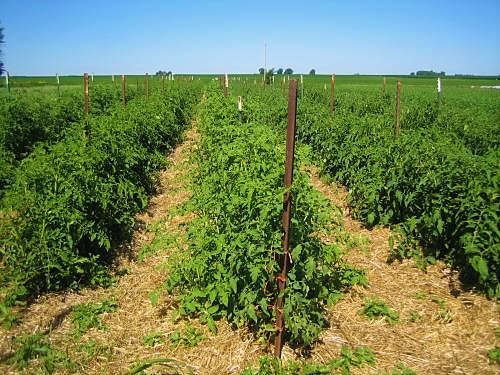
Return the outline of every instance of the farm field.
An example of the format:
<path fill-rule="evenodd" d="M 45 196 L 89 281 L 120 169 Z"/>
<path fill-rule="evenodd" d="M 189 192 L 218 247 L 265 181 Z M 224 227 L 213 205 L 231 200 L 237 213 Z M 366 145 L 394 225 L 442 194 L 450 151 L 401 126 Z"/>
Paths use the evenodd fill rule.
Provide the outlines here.
<path fill-rule="evenodd" d="M 434 78 L 387 77 L 384 89 L 381 76 L 336 76 L 332 114 L 330 76 L 305 76 L 298 90 L 295 180 L 291 190 L 294 200 L 291 264 L 285 294 L 285 342 L 282 365 L 271 358 L 280 252 L 288 80 L 276 75 L 274 84 L 263 86 L 259 75 L 230 75 L 228 98 L 212 75 L 183 75 L 172 81 L 150 76 L 146 90 L 144 76 L 127 76 L 126 106 L 122 101 L 119 76 L 96 76 L 90 86 L 90 114 L 83 114 L 82 77 L 61 77 L 61 97 L 51 77 L 13 77 L 10 94 L 0 87 L 0 321 L 0 368 L 5 373 L 156 373 L 160 371 L 183 373 L 318 373 L 445 374 L 454 372 L 492 374 L 498 372 L 498 319 L 500 232 L 500 90 L 479 88 L 498 84 L 495 78 L 443 78 L 443 94 L 438 104 Z M 394 135 L 396 80 L 402 80 L 401 133 Z M 243 97 L 243 111 L 237 111 L 238 95 Z"/>

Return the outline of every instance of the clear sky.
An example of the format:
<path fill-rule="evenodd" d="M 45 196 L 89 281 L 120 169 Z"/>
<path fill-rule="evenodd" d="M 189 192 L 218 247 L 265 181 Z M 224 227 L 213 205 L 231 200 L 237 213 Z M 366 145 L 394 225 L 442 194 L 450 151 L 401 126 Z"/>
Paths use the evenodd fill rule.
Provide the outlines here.
<path fill-rule="evenodd" d="M 405 74 L 418 70 L 444 71 L 448 74 L 465 73 L 488 75 L 500 75 L 500 0 L 350 0 L 299 1 L 187 0 L 165 1 L 157 0 L 0 0 L 0 24 L 4 29 L 3 62 L 12 75 L 41 75 L 94 73 L 99 74 L 138 74 L 167 70 L 179 73 L 253 73 L 264 66 L 264 45 L 267 45 L 267 67 L 291 68 L 296 72 L 307 72 L 314 67 L 318 73 Z"/>

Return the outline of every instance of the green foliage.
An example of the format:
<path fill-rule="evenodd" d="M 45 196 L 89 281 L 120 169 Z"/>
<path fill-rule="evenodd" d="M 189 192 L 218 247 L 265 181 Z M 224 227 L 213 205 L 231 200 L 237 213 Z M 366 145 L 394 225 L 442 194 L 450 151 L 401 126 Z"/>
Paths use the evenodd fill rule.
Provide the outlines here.
<path fill-rule="evenodd" d="M 370 319 L 376 319 L 382 317 L 390 324 L 396 324 L 399 320 L 399 314 L 385 304 L 385 302 L 378 298 L 366 299 L 363 308 L 359 312 L 364 315 Z"/>
<path fill-rule="evenodd" d="M 163 333 L 159 332 L 152 332 L 143 337 L 143 341 L 144 345 L 152 347 L 159 345 L 164 343 L 164 337 Z"/>
<path fill-rule="evenodd" d="M 396 368 L 392 370 L 387 374 L 390 375 L 417 375 L 417 373 L 411 369 L 406 366 L 405 364 L 401 363 L 399 363 L 396 367 Z"/>
<path fill-rule="evenodd" d="M 76 338 L 80 338 L 84 334 L 91 328 L 95 328 L 99 330 L 106 330 L 106 326 L 102 321 L 100 316 L 105 313 L 115 312 L 118 307 L 117 302 L 112 300 L 103 300 L 102 302 L 96 303 L 89 303 L 78 305 L 75 307 L 71 313 L 70 318 L 74 328 L 73 332 Z"/>
<path fill-rule="evenodd" d="M 14 325 L 18 323 L 19 319 L 19 315 L 13 312 L 11 307 L 6 305 L 2 303 L 0 303 L 0 323 L 4 329 L 8 330 L 12 328 Z"/>
<path fill-rule="evenodd" d="M 345 375 L 350 374 L 353 367 L 359 368 L 367 364 L 375 364 L 375 358 L 372 350 L 366 347 L 359 347 L 353 350 L 345 346 L 341 348 L 341 354 L 339 358 L 335 359 L 327 364 L 312 363 L 304 362 L 296 362 L 292 361 L 284 364 L 279 360 L 274 357 L 260 357 L 258 369 L 249 368 L 244 370 L 241 375 L 311 375 L 330 374 L 339 369 Z"/>
<path fill-rule="evenodd" d="M 133 365 L 128 375 L 144 374 L 144 371 L 154 366 L 161 366 L 163 370 L 170 371 L 176 374 L 194 374 L 191 368 L 187 367 L 180 362 L 174 359 L 166 358 L 153 358 L 139 361 Z"/>
<path fill-rule="evenodd" d="M 488 349 L 487 356 L 489 360 L 491 364 L 499 364 L 500 362 L 500 347 L 496 346 L 495 347 L 489 350 Z"/>
<path fill-rule="evenodd" d="M 191 251 L 173 265 L 166 287 L 169 292 L 177 290 L 181 293 L 179 314 L 197 316 L 215 330 L 214 321 L 224 317 L 237 326 L 248 325 L 255 328 L 258 335 L 269 336 L 274 332 L 274 313 L 273 304 L 277 294 L 275 277 L 279 269 L 277 259 L 281 254 L 283 182 L 284 143 L 274 128 L 253 120 L 253 114 L 262 104 L 246 101 L 249 122 L 240 122 L 235 105 L 216 93 L 209 92 L 200 111 L 201 144 L 197 158 L 198 171 L 195 182 L 194 207 L 201 214 L 191 224 L 188 241 Z M 303 173 L 297 170 L 292 193 L 294 197 L 291 248 L 292 265 L 288 275 L 284 310 L 286 329 L 286 339 L 291 343 L 309 345 L 317 338 L 325 323 L 323 310 L 326 303 L 335 299 L 353 280 L 345 280 L 339 249 L 336 245 L 324 246 L 314 234 L 326 219 L 327 204 L 311 187 Z M 259 115 L 274 118 L 268 111 Z"/>
<path fill-rule="evenodd" d="M 335 369 L 341 369 L 343 374 L 347 375 L 350 374 L 352 367 L 361 367 L 366 364 L 375 364 L 375 357 L 373 352 L 370 348 L 366 347 L 357 347 L 354 351 L 346 346 L 341 347 L 341 357 L 333 361 L 329 364 L 330 368 Z"/>
<path fill-rule="evenodd" d="M 27 295 L 36 295 L 48 290 L 56 290 L 68 287 L 75 288 L 84 283 L 92 285 L 109 285 L 114 281 L 108 274 L 106 264 L 111 261 L 113 248 L 122 241 L 128 239 L 133 229 L 135 214 L 146 207 L 149 195 L 154 191 L 154 177 L 156 172 L 165 165 L 164 154 L 171 151 L 181 138 L 181 133 L 189 120 L 186 109 L 194 104 L 195 92 L 172 90 L 167 101 L 159 96 L 150 96 L 149 100 L 138 100 L 129 102 L 126 107 L 118 106 L 109 110 L 107 115 L 90 117 L 87 122 L 75 124 L 65 132 L 62 140 L 50 145 L 39 145 L 27 156 L 16 170 L 0 206 L 0 261 L 6 266 L 0 280 L 0 285 L 11 285 L 10 293 L 18 294 L 16 290 L 25 290 Z"/>
<path fill-rule="evenodd" d="M 52 348 L 50 344 L 44 335 L 40 333 L 36 334 L 24 335 L 13 339 L 13 346 L 14 352 L 12 356 L 8 358 L 9 363 L 13 364 L 20 370 L 24 369 L 34 362 L 44 373 L 53 373 L 57 367 L 64 367 L 71 370 L 74 366 L 69 359 L 66 354 Z"/>
<path fill-rule="evenodd" d="M 194 347 L 198 345 L 204 338 L 203 333 L 189 324 L 185 324 L 187 325 L 182 329 L 176 330 L 170 334 L 169 334 L 168 338 L 173 348 L 178 348 L 179 346 L 188 347 Z"/>
<path fill-rule="evenodd" d="M 454 125 L 445 126 L 449 118 L 461 109 L 447 103 L 438 108 L 431 98 L 416 96 L 404 98 L 402 114 L 402 134 L 397 138 L 393 136 L 394 104 L 390 96 L 358 91 L 336 95 L 336 108 L 334 117 L 328 111 L 327 98 L 317 92 L 306 93 L 304 99 L 299 103 L 298 138 L 311 145 L 313 154 L 325 173 L 349 187 L 349 201 L 353 214 L 369 226 L 392 225 L 402 235 L 392 253 L 392 260 L 418 254 L 422 247 L 425 253 L 417 257 L 420 267 L 442 257 L 461 269 L 464 279 L 477 284 L 492 297 L 500 295 L 499 273 L 500 233 L 498 227 L 500 211 L 500 152 L 498 148 L 500 137 L 498 125 L 498 101 L 491 100 L 480 106 L 484 124 L 475 122 L 477 108 L 468 108 L 463 117 L 473 118 L 474 125 L 460 124 L 468 130 L 460 133 L 455 118 Z M 472 127 L 478 136 L 471 145 L 469 136 Z"/>
<path fill-rule="evenodd" d="M 105 345 L 94 339 L 89 339 L 79 345 L 76 351 L 85 354 L 87 361 L 94 357 L 99 356 L 109 356 L 112 352 L 112 347 Z"/>

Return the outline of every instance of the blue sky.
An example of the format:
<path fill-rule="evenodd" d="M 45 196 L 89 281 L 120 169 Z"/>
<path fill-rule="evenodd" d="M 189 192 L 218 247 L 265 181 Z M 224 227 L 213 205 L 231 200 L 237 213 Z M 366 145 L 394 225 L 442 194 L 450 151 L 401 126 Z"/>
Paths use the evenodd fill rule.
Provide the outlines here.
<path fill-rule="evenodd" d="M 153 73 L 159 69 L 182 73 L 215 73 L 219 72 L 246 73 L 256 72 L 264 63 L 264 44 L 268 47 L 268 67 L 291 67 L 296 72 L 307 72 L 314 67 L 318 73 L 407 74 L 416 70 L 432 70 L 450 73 L 500 74 L 500 0 L 394 0 L 308 1 L 178 0 L 174 1 L 120 0 L 0 0 L 0 24 L 4 29 L 3 61 L 12 75 L 80 74 L 85 71 L 100 74 L 124 73 L 131 74 Z"/>

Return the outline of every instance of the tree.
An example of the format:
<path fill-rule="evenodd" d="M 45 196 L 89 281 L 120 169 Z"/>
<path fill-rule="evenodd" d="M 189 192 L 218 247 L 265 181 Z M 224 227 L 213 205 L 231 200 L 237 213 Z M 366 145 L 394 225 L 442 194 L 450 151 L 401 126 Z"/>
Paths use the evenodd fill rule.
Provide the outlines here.
<path fill-rule="evenodd" d="M 0 27 L 0 57 L 1 59 L 2 51 L 1 46 L 4 42 L 4 40 L 3 27 Z M 2 60 L 0 60 L 0 75 L 2 75 L 4 71 L 4 65 Z"/>
<path fill-rule="evenodd" d="M 279 68 L 276 72 L 276 74 L 281 75 L 282 75 L 284 71 L 283 68 Z"/>
<path fill-rule="evenodd" d="M 315 75 L 316 73 L 315 69 L 311 69 L 309 73 L 309 75 Z"/>
<path fill-rule="evenodd" d="M 293 69 L 289 68 L 287 68 L 284 72 L 284 74 L 291 75 L 293 74 Z"/>
<path fill-rule="evenodd" d="M 266 72 L 265 71 L 264 68 L 260 67 L 262 68 L 259 68 L 259 74 L 262 75 Z"/>

